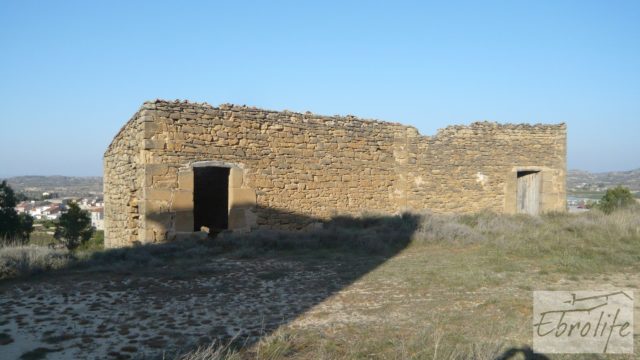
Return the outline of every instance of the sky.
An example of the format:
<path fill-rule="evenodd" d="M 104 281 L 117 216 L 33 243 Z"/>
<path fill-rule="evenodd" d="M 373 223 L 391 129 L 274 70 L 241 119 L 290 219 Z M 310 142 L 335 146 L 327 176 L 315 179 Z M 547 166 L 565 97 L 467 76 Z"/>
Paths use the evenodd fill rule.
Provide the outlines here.
<path fill-rule="evenodd" d="M 507 123 L 568 123 L 568 168 L 595 171 L 629 170 L 640 166 L 640 1 L 344 1 L 64 1 L 0 0 L 0 176 L 35 175 L 101 176 L 103 154 L 115 134 L 147 99 L 182 99 L 213 104 L 234 103 L 276 110 L 309 111 L 325 115 L 341 114 L 399 122 L 417 127 L 422 135 L 433 135 L 442 127 L 485 120 Z"/>

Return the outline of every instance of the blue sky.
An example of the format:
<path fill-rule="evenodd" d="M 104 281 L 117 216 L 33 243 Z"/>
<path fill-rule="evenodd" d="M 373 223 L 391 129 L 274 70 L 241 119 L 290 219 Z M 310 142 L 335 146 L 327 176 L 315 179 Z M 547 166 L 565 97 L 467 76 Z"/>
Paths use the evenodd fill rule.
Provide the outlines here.
<path fill-rule="evenodd" d="M 0 176 L 29 174 L 102 175 L 102 155 L 113 136 L 145 100 L 180 98 L 217 104 L 229 102 L 279 110 L 310 111 L 322 114 L 348 114 L 415 125 L 423 135 L 431 135 L 444 126 L 478 121 L 568 123 L 568 167 L 599 171 L 640 168 L 640 1 L 440 1 L 436 2 L 316 1 L 205 2 L 117 1 L 0 1 Z"/>

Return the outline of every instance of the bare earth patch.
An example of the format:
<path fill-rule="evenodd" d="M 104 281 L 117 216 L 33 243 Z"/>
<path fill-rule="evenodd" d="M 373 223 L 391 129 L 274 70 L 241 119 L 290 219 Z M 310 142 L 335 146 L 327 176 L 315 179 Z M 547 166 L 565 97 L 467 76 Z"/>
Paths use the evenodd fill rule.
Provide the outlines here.
<path fill-rule="evenodd" d="M 638 289 L 640 285 L 640 210 L 634 209 L 607 215 L 596 212 L 578 215 L 552 214 L 539 217 L 508 216 L 488 213 L 460 216 L 421 215 L 386 218 L 338 219 L 331 225 L 309 233 L 251 233 L 226 236 L 211 242 L 183 242 L 95 252 L 82 259 L 65 258 L 60 271 L 50 257 L 34 252 L 26 257 L 15 251 L 4 251 L 4 273 L 24 276 L 0 282 L 0 357 L 10 359 L 140 359 L 175 359 L 186 353 L 185 359 L 334 359 L 343 358 L 491 360 L 506 352 L 523 350 L 532 343 L 532 292 L 536 290 L 575 290 Z M 640 308 L 634 322 L 636 334 L 640 333 Z M 30 270 L 35 266 L 36 270 L 49 269 L 40 276 Z M 640 337 L 635 336 L 636 348 L 640 348 Z M 551 356 L 555 360 L 576 357 Z M 634 355 L 616 358 L 634 359 Z"/>
<path fill-rule="evenodd" d="M 135 354 L 144 354 L 159 358 L 164 353 L 180 353 L 191 349 L 195 346 L 209 344 L 214 340 L 225 341 L 235 338 L 245 343 L 251 343 L 327 297 L 333 288 L 330 283 L 336 280 L 340 263 L 331 262 L 331 266 L 311 265 L 296 261 L 265 259 L 241 260 L 217 258 L 198 268 L 198 273 L 189 272 L 181 273 L 181 269 L 174 268 L 154 276 L 150 274 L 127 274 L 81 273 L 57 277 L 49 277 L 36 281 L 7 283 L 0 287 L 0 306 L 3 323 L 0 327 L 0 351 L 6 359 L 16 358 L 40 348 L 56 350 L 46 354 L 47 359 L 85 358 L 89 353 L 98 358 L 111 357 L 128 358 Z"/>
<path fill-rule="evenodd" d="M 76 358 L 170 358 L 216 341 L 227 341 L 234 339 L 246 348 L 263 346 L 258 340 L 267 338 L 276 330 L 290 334 L 322 334 L 324 341 L 345 346 L 344 341 L 365 341 L 367 336 L 401 336 L 426 329 L 431 333 L 456 333 L 471 342 L 497 341 L 506 346 L 530 343 L 531 291 L 535 289 L 599 289 L 640 286 L 640 275 L 619 273 L 581 278 L 537 274 L 530 268 L 523 272 L 477 271 L 477 264 L 464 264 L 465 254 L 437 248 L 413 247 L 374 268 L 378 262 L 363 256 L 350 257 L 348 261 L 330 258 L 319 260 L 264 258 L 242 260 L 223 257 L 215 258 L 193 270 L 171 267 L 133 274 L 118 274 L 82 272 L 0 285 L 0 307 L 3 321 L 0 330 L 0 351 L 6 359 L 31 358 L 63 359 Z M 365 355 L 336 352 L 329 357 Z M 640 320 L 636 311 L 636 333 L 640 332 Z M 317 356 L 301 353 L 292 357 L 311 358 Z M 385 335 L 375 334 L 377 329 L 387 329 Z M 382 352 L 372 357 L 388 357 Z"/>

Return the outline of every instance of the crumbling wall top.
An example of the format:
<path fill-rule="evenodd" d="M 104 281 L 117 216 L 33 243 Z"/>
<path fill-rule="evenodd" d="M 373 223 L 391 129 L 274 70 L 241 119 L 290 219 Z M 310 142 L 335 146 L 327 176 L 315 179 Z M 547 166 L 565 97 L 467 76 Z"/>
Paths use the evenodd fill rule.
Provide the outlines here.
<path fill-rule="evenodd" d="M 303 113 L 287 110 L 278 111 L 243 105 L 239 105 L 227 103 L 221 104 L 216 107 L 211 105 L 206 102 L 190 102 L 187 100 L 178 100 L 170 101 L 159 99 L 151 101 L 147 101 L 142 105 L 141 110 L 167 110 L 189 112 L 207 112 L 214 113 L 218 111 L 243 112 L 251 114 L 264 114 L 261 120 L 268 121 L 277 119 L 279 121 L 283 120 L 282 115 L 289 115 L 288 120 L 294 123 L 312 123 L 319 122 L 328 125 L 350 127 L 377 126 L 391 126 L 415 129 L 415 127 L 399 123 L 373 119 L 360 118 L 353 115 L 336 115 L 330 116 L 317 114 L 307 111 Z"/>
<path fill-rule="evenodd" d="M 405 130 L 408 135 L 427 141 L 443 141 L 450 137 L 469 133 L 488 132 L 507 132 L 522 131 L 535 133 L 540 132 L 566 132 L 566 123 L 552 124 L 525 124 L 501 123 L 486 121 L 474 122 L 468 125 L 452 125 L 438 130 L 436 134 L 432 136 L 420 134 L 416 127 L 395 122 L 391 122 L 374 119 L 367 119 L 359 118 L 353 115 L 337 115 L 329 116 L 315 114 L 309 111 L 303 113 L 286 110 L 278 111 L 227 103 L 221 104 L 216 107 L 204 102 L 191 102 L 187 100 L 167 100 L 157 99 L 144 102 L 139 110 L 120 130 L 105 152 L 105 156 L 109 153 L 114 142 L 118 140 L 122 132 L 146 110 L 190 112 L 208 114 L 218 114 L 222 112 L 243 113 L 253 115 L 260 121 L 275 121 L 282 122 L 285 114 L 285 120 L 293 125 L 317 125 L 349 128 L 354 129 L 372 126 L 385 126 L 394 127 L 398 130 Z"/>

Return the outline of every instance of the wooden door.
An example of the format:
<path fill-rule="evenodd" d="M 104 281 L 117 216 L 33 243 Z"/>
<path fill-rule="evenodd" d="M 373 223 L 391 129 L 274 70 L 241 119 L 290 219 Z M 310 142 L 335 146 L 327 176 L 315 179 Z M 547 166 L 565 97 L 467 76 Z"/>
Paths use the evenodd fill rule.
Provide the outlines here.
<path fill-rule="evenodd" d="M 539 171 L 522 171 L 517 173 L 517 212 L 533 215 L 539 214 L 541 188 L 540 190 L 541 177 Z"/>

